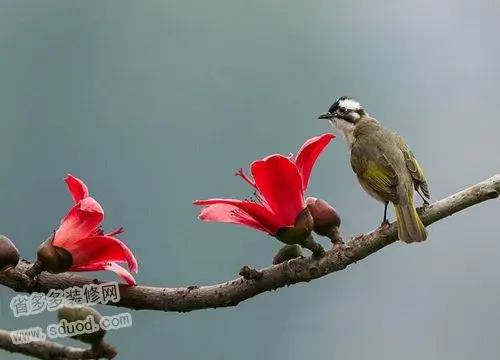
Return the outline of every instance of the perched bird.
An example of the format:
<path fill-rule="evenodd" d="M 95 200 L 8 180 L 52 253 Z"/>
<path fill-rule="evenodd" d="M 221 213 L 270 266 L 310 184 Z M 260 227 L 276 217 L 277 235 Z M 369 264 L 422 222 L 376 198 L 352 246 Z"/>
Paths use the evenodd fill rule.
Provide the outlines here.
<path fill-rule="evenodd" d="M 374 118 L 369 115 L 357 101 L 350 97 L 342 96 L 334 102 L 327 112 L 320 115 L 318 119 L 327 119 L 340 132 L 344 135 L 350 150 L 350 162 L 360 184 L 368 194 L 385 205 L 382 226 L 387 225 L 387 207 L 389 202 L 393 203 L 397 220 L 398 235 L 399 239 L 407 243 L 424 241 L 427 237 L 427 232 L 414 207 L 414 188 L 427 206 L 430 192 L 422 170 L 415 157 L 403 139 L 391 130 L 385 128 Z"/>

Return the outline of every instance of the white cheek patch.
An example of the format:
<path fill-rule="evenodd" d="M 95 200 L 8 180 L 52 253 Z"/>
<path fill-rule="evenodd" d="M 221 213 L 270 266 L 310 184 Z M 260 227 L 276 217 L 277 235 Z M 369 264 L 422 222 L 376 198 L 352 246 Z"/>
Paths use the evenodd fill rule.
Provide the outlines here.
<path fill-rule="evenodd" d="M 336 118 L 332 120 L 330 120 L 330 121 L 334 128 L 335 128 L 346 138 L 353 134 L 354 129 L 354 125 L 342 119 Z"/>
<path fill-rule="evenodd" d="M 356 101 L 352 99 L 344 99 L 346 100 L 341 100 L 339 103 L 339 107 L 346 108 L 344 109 L 349 110 L 353 111 L 361 109 L 361 104 Z"/>

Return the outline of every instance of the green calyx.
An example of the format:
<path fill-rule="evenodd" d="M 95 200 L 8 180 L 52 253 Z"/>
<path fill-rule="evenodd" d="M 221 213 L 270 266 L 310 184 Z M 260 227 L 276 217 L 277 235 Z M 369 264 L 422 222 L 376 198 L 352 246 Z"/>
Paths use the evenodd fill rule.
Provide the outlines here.
<path fill-rule="evenodd" d="M 290 245 L 296 244 L 301 245 L 304 243 L 311 233 L 313 229 L 314 224 L 313 219 L 308 208 L 307 207 L 300 212 L 296 219 L 294 226 L 289 227 L 285 227 L 278 230 L 275 237 L 279 240 L 285 244 Z"/>

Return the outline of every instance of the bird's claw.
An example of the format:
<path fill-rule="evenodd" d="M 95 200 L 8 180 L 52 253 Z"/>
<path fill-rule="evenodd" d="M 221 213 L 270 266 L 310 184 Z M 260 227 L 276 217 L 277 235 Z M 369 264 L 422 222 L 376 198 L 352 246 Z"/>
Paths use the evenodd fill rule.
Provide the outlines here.
<path fill-rule="evenodd" d="M 416 210 L 419 215 L 423 214 L 426 210 L 427 209 L 430 207 L 430 203 L 426 201 L 426 202 L 423 203 L 421 207 L 416 208 Z"/>
<path fill-rule="evenodd" d="M 390 226 L 390 222 L 386 219 L 383 221 L 382 222 L 380 226 L 380 229 L 385 230 L 389 228 Z"/>

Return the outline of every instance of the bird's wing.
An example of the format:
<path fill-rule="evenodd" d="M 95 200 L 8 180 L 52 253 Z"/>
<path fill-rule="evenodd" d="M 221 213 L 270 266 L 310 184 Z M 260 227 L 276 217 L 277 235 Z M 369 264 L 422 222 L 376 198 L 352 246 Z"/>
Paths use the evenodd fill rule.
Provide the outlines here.
<path fill-rule="evenodd" d="M 428 186 L 422 169 L 411 150 L 402 138 L 397 134 L 397 144 L 399 148 L 402 152 L 405 160 L 406 166 L 410 173 L 412 177 L 414 184 L 415 188 L 418 192 L 419 188 L 428 200 L 430 197 Z"/>
<path fill-rule="evenodd" d="M 362 152 L 361 148 L 363 144 L 358 142 L 353 145 L 351 152 L 351 164 L 353 171 L 357 174 L 359 178 L 383 199 L 387 201 L 397 202 L 397 197 L 396 186 L 398 185 L 399 181 L 397 173 L 390 164 L 386 156 L 378 151 Z"/>

